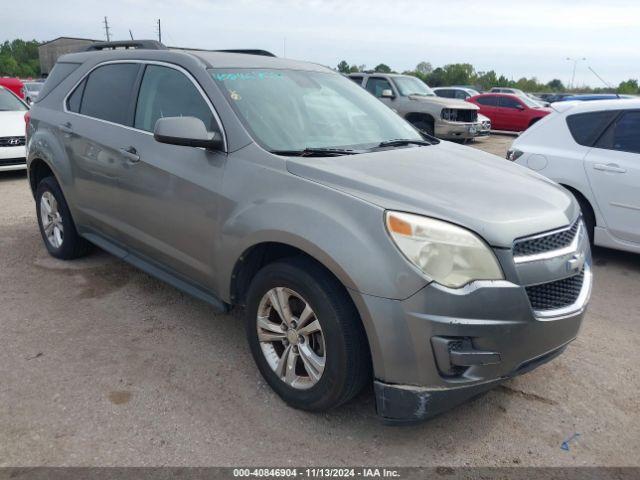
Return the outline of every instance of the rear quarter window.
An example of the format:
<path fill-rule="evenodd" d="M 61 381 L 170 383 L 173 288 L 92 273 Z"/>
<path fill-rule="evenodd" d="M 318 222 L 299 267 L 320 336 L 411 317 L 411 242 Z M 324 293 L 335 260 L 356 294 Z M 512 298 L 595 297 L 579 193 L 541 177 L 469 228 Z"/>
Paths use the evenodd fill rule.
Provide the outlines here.
<path fill-rule="evenodd" d="M 570 115 L 566 119 L 569 130 L 575 142 L 583 146 L 592 147 L 606 128 L 617 114 L 619 112 L 613 111 L 604 111 L 600 112 L 592 112 Z"/>

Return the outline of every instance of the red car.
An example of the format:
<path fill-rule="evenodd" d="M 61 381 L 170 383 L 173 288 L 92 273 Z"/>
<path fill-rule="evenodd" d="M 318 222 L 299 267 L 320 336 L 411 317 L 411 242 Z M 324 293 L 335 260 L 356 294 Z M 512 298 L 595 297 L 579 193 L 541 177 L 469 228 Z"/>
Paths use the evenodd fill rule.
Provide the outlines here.
<path fill-rule="evenodd" d="M 0 77 L 0 85 L 11 91 L 15 94 L 24 101 L 26 92 L 24 84 L 20 79 L 12 77 Z"/>
<path fill-rule="evenodd" d="M 491 121 L 493 130 L 524 131 L 534 123 L 553 111 L 552 109 L 540 106 L 532 100 L 511 94 L 504 94 L 488 93 L 474 96 L 467 99 L 467 101 L 480 107 L 479 113 L 488 117 Z"/>

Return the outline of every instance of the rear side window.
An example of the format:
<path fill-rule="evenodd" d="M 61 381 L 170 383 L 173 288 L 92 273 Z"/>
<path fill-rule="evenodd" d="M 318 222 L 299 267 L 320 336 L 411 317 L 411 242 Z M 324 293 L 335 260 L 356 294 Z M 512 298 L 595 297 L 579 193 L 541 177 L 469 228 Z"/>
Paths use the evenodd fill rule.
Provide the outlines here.
<path fill-rule="evenodd" d="M 350 76 L 349 78 L 353 81 L 359 85 L 363 84 L 362 83 L 363 77 L 361 76 Z"/>
<path fill-rule="evenodd" d="M 448 89 L 441 89 L 436 91 L 435 91 L 438 96 L 445 98 L 452 98 L 452 90 Z"/>
<path fill-rule="evenodd" d="M 618 113 L 613 111 L 604 111 L 600 112 L 593 112 L 570 115 L 566 119 L 569 130 L 574 140 L 579 144 L 584 146 L 591 147 L 614 117 Z"/>
<path fill-rule="evenodd" d="M 210 108 L 193 83 L 181 72 L 173 68 L 154 65 L 147 65 L 138 96 L 134 127 L 146 131 L 153 131 L 157 120 L 163 117 L 188 116 L 199 118 L 203 121 L 208 131 L 219 131 L 217 123 Z"/>
<path fill-rule="evenodd" d="M 132 91 L 139 69 L 139 64 L 131 63 L 119 63 L 101 66 L 91 72 L 85 82 L 80 108 L 81 114 L 115 123 L 126 125 L 130 125 L 130 107 L 132 103 Z"/>
<path fill-rule="evenodd" d="M 69 63 L 58 62 L 54 66 L 47 78 L 35 102 L 39 102 L 74 71 L 81 65 L 78 63 Z"/>
<path fill-rule="evenodd" d="M 510 97 L 499 97 L 499 106 L 505 108 L 517 109 L 519 107 L 523 105 L 516 99 L 511 97 Z"/>
<path fill-rule="evenodd" d="M 497 97 L 495 96 L 486 96 L 482 97 L 479 97 L 477 100 L 478 103 L 482 105 L 491 106 L 496 106 L 497 104 Z"/>
<path fill-rule="evenodd" d="M 599 140 L 595 147 L 599 148 L 634 153 L 640 153 L 640 111 L 630 111 L 624 113 L 613 122 Z"/>
<path fill-rule="evenodd" d="M 79 113 L 80 111 L 81 102 L 84 89 L 87 80 L 83 80 L 80 85 L 78 85 L 71 95 L 67 98 L 67 109 L 72 112 Z"/>

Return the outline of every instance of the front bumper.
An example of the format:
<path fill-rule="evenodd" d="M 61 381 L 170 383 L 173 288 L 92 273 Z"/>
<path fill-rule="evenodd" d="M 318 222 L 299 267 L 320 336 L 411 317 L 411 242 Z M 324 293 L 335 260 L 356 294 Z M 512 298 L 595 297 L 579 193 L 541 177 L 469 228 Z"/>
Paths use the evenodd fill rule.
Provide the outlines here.
<path fill-rule="evenodd" d="M 577 251 L 583 253 L 585 274 L 580 294 L 575 303 L 556 312 L 538 312 L 534 310 L 525 285 L 556 281 L 566 275 L 566 262 L 572 259 L 576 252 L 570 252 L 557 257 L 516 264 L 510 250 L 496 249 L 496 253 L 507 279 L 498 281 L 477 281 L 459 289 L 452 289 L 431 283 L 404 301 L 351 293 L 363 319 L 369 342 L 374 366 L 377 412 L 388 423 L 402 423 L 423 420 L 443 412 L 509 378 L 526 372 L 558 355 L 577 336 L 591 291 L 590 256 L 587 236 L 579 233 Z"/>
<path fill-rule="evenodd" d="M 453 122 L 442 120 L 438 120 L 435 125 L 435 136 L 442 139 L 461 139 L 468 140 L 476 137 L 481 128 L 481 124 L 478 122 Z"/>
<path fill-rule="evenodd" d="M 0 171 L 4 171 L 21 170 L 26 168 L 26 151 L 25 146 L 10 147 L 0 147 Z"/>

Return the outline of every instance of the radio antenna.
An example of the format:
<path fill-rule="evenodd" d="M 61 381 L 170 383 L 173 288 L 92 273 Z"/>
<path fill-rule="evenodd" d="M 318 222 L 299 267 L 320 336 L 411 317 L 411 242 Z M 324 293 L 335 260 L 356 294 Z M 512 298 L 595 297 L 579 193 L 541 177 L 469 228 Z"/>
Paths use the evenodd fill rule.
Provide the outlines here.
<path fill-rule="evenodd" d="M 590 66 L 588 66 L 588 69 L 609 89 L 613 89 L 613 87 L 607 82 Z M 619 95 L 616 89 L 616 93 L 615 91 L 617 97 L 620 98 Z"/>

